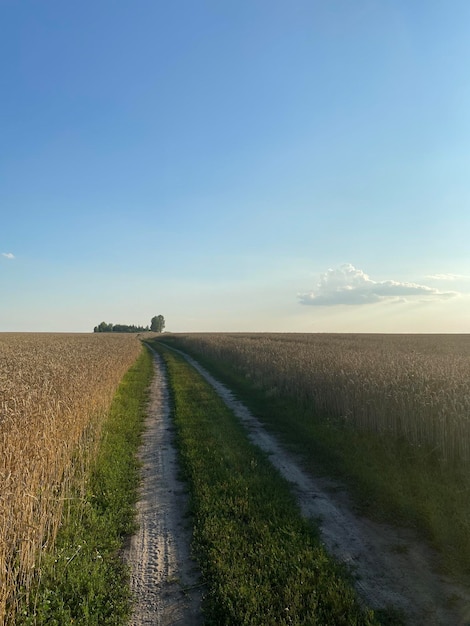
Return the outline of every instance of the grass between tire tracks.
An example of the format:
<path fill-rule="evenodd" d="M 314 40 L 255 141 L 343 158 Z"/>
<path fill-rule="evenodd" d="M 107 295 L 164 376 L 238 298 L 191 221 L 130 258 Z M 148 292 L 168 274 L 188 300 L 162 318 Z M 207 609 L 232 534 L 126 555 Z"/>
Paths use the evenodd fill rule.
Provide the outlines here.
<path fill-rule="evenodd" d="M 189 485 L 194 529 L 193 543 L 206 586 L 203 608 L 207 624 L 230 625 L 309 624 L 362 625 L 377 624 L 372 612 L 361 608 L 346 572 L 328 556 L 320 544 L 317 533 L 312 524 L 303 519 L 286 482 L 273 467 L 264 453 L 250 442 L 242 426 L 216 393 L 191 366 L 180 357 L 155 343 L 155 347 L 164 355 L 168 371 L 182 472 Z"/>
<path fill-rule="evenodd" d="M 130 608 L 127 568 L 120 557 L 124 537 L 134 531 L 136 494 L 140 476 L 136 453 L 141 440 L 150 380 L 153 372 L 152 359 L 148 350 L 144 349 L 134 366 L 128 371 L 120 385 L 102 430 L 101 441 L 96 459 L 92 464 L 86 494 L 74 493 L 64 514 L 64 522 L 58 536 L 55 550 L 45 552 L 39 565 L 36 585 L 29 593 L 30 602 L 19 612 L 15 623 L 24 626 L 40 625 L 44 624 L 62 626 L 69 624 L 88 626 L 118 625 L 126 623 Z"/>

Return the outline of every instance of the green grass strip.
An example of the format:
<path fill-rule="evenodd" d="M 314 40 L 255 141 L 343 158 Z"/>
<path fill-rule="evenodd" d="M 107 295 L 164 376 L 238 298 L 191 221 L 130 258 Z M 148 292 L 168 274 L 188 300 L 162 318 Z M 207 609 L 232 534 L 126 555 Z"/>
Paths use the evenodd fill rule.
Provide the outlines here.
<path fill-rule="evenodd" d="M 183 474 L 189 485 L 194 523 L 194 546 L 207 588 L 203 607 L 207 623 L 219 626 L 326 624 L 345 625 L 376 624 L 372 612 L 362 610 L 345 572 L 325 552 L 312 525 L 303 519 L 286 482 L 274 468 L 261 450 L 249 442 L 245 431 L 233 414 L 200 375 L 180 357 L 156 344 L 166 360 L 172 394 L 178 445 Z"/>
<path fill-rule="evenodd" d="M 88 626 L 119 625 L 127 623 L 130 609 L 130 598 L 127 569 L 120 556 L 124 538 L 134 530 L 135 508 L 139 478 L 139 465 L 136 454 L 141 438 L 145 416 L 149 385 L 153 371 L 150 353 L 145 349 L 133 367 L 128 371 L 119 387 L 103 429 L 100 447 L 89 478 L 87 496 L 73 498 L 53 552 L 45 554 L 40 565 L 40 575 L 37 588 L 32 590 L 30 606 L 25 607 L 17 617 L 16 623 L 29 626 L 42 624 L 62 626 L 69 624 Z"/>

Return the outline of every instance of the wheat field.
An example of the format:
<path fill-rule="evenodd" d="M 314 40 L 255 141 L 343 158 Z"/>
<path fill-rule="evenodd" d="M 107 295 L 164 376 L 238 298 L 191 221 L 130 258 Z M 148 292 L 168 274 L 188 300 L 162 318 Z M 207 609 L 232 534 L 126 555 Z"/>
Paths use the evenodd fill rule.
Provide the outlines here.
<path fill-rule="evenodd" d="M 228 363 L 257 386 L 271 395 L 288 395 L 316 415 L 332 421 L 379 433 L 386 436 L 403 438 L 413 446 L 427 445 L 445 461 L 470 461 L 470 335 L 464 335 L 252 334 L 175 334 L 179 346 L 209 358 Z"/>
<path fill-rule="evenodd" d="M 0 337 L 0 477 L 2 488 L 0 492 L 0 623 L 6 623 L 8 615 L 14 614 L 20 593 L 27 593 L 31 579 L 40 568 L 41 554 L 53 544 L 66 502 L 73 486 L 75 494 L 84 478 L 87 464 L 92 457 L 102 421 L 120 381 L 139 354 L 142 346 L 134 334 L 17 334 L 2 333 Z"/>

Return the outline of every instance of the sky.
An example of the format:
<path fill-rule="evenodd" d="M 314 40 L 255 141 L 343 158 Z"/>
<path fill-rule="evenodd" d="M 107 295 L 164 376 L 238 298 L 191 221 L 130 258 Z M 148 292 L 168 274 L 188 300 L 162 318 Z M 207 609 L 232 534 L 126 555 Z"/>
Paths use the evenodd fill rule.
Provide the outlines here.
<path fill-rule="evenodd" d="M 70 2 L 59 0 L 0 0 L 0 331 L 90 332 L 100 322 L 147 325 L 154 315 L 164 314 L 167 331 L 346 332 L 470 332 L 470 3 L 466 0 L 176 0 L 109 0 Z"/>

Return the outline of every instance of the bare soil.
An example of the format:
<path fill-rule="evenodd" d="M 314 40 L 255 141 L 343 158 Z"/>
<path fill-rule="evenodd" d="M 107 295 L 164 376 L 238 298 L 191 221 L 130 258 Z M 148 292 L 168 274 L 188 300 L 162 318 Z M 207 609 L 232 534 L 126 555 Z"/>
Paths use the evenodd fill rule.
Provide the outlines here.
<path fill-rule="evenodd" d="M 322 539 L 328 552 L 350 567 L 354 575 L 359 596 L 371 608 L 396 610 L 402 617 L 404 623 L 415 626 L 454 626 L 470 624 L 470 591 L 438 571 L 439 556 L 410 530 L 373 522 L 356 514 L 342 485 L 330 479 L 312 477 L 302 469 L 300 460 L 285 450 L 233 394 L 190 357 L 181 353 L 213 387 L 246 427 L 251 440 L 268 454 L 273 464 L 291 484 L 304 516 L 319 520 Z M 184 516 L 187 506 L 184 487 L 179 481 L 169 413 L 168 394 L 162 361 L 155 355 L 156 373 L 152 388 L 147 431 L 141 454 L 143 465 L 143 484 L 138 510 L 140 530 L 132 539 L 127 557 L 132 569 L 132 589 L 136 600 L 131 626 L 175 624 L 197 626 L 203 622 L 200 606 L 202 589 L 197 569 L 190 555 L 190 532 Z"/>

